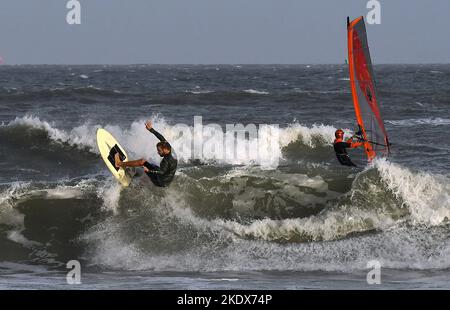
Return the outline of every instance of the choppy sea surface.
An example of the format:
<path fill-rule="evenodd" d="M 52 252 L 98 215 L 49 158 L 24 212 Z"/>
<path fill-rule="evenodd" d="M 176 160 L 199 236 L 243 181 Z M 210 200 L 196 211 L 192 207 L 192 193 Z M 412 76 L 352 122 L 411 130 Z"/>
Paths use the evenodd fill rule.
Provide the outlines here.
<path fill-rule="evenodd" d="M 378 65 L 374 67 L 381 110 L 392 145 L 392 154 L 368 164 L 361 149 L 349 151 L 358 168 L 349 168 L 338 165 L 332 146 L 334 131 L 343 127 L 349 137 L 356 128 L 346 65 L 135 65 L 130 66 L 0 66 L 0 264 L 0 289 L 9 289 L 373 289 L 450 288 L 450 137 L 450 65 Z M 179 167 L 175 180 L 167 189 L 156 188 L 144 177 L 135 179 L 129 187 L 122 189 L 104 165 L 96 145 L 96 129 L 105 128 L 115 136 L 132 158 L 144 158 L 155 163 L 160 161 L 155 148 L 156 138 L 145 130 L 144 121 L 148 119 L 171 143 L 178 155 Z M 193 143 L 194 135 L 179 135 L 174 129 L 176 124 L 184 124 L 193 132 L 194 116 L 201 116 L 204 124 L 214 123 L 225 128 L 225 124 L 267 124 L 275 128 L 264 143 L 278 146 L 259 156 L 280 159 L 277 166 L 267 167 L 256 162 L 251 151 L 231 159 L 216 157 L 213 152 L 205 152 L 200 160 L 179 149 Z M 66 281 L 66 263 L 75 259 L 81 263 L 81 285 L 68 285 Z M 368 262 L 374 260 L 381 264 L 381 285 L 367 285 Z"/>

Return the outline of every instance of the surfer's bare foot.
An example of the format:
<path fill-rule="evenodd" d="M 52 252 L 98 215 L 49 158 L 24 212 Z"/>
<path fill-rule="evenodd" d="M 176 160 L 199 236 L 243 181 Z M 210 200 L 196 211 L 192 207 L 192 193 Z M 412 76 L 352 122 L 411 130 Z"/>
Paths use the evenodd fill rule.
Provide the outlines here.
<path fill-rule="evenodd" d="M 122 166 L 122 162 L 118 153 L 116 153 L 115 156 L 115 164 L 116 168 L 120 168 Z"/>

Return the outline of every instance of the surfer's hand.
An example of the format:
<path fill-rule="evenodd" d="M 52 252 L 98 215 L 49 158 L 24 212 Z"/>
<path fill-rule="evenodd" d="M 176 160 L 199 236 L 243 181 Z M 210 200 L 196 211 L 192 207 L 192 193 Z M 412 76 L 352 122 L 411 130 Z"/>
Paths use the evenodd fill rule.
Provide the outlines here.
<path fill-rule="evenodd" d="M 144 170 L 146 174 L 147 172 L 148 174 L 149 170 L 148 168 L 144 166 Z"/>
<path fill-rule="evenodd" d="M 152 129 L 152 125 L 151 121 L 147 121 L 145 124 L 147 130 L 148 130 Z"/>

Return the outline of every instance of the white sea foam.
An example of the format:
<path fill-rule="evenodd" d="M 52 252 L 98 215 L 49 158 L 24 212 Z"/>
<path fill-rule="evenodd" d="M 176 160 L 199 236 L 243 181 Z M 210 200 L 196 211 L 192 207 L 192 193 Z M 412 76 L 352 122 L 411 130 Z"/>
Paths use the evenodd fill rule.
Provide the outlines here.
<path fill-rule="evenodd" d="M 246 90 L 243 91 L 250 94 L 267 95 L 270 94 L 269 92 L 261 90 L 248 89 Z"/>
<path fill-rule="evenodd" d="M 22 233 L 22 229 L 18 230 L 13 230 L 15 229 L 11 230 L 7 233 L 7 238 L 12 241 L 20 244 L 23 246 L 30 248 L 32 247 L 41 245 L 41 243 L 34 241 L 28 240 Z"/>
<path fill-rule="evenodd" d="M 196 95 L 201 94 L 205 94 L 212 93 L 215 91 L 209 90 L 188 90 L 184 92 L 194 94 Z"/>
<path fill-rule="evenodd" d="M 29 190 L 30 184 L 29 182 L 16 182 L 12 183 L 0 193 L 0 224 L 5 224 L 11 226 L 18 227 L 22 227 L 23 223 L 24 216 L 18 212 L 14 208 L 18 197 L 23 196 Z"/>
<path fill-rule="evenodd" d="M 103 207 L 107 210 L 111 211 L 115 214 L 117 214 L 119 207 L 119 203 L 120 195 L 123 189 L 123 187 L 117 182 L 111 178 L 107 179 L 101 186 L 97 188 L 97 196 L 103 200 Z"/>
<path fill-rule="evenodd" d="M 450 125 L 450 119 L 436 118 L 420 118 L 419 119 L 415 119 L 393 120 L 387 120 L 386 123 L 401 127 L 411 127 L 419 125 L 440 126 L 445 126 Z M 421 103 L 416 103 L 419 104 Z"/>
<path fill-rule="evenodd" d="M 414 172 L 397 164 L 391 163 L 384 159 L 376 160 L 374 164 L 388 188 L 399 199 L 403 202 L 404 207 L 408 208 L 411 215 L 411 219 L 415 222 L 430 225 L 439 225 L 450 220 L 450 181 L 449 177 L 423 172 Z"/>

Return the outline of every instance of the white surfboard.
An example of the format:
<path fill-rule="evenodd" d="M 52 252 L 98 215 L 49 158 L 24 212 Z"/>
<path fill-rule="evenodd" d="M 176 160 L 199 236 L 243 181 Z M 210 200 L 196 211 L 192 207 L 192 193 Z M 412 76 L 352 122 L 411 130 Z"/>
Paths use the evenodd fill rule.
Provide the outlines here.
<path fill-rule="evenodd" d="M 129 171 L 122 168 L 115 168 L 115 154 L 118 153 L 122 161 L 128 161 L 128 156 L 124 150 L 113 136 L 109 132 L 101 128 L 97 130 L 97 142 L 99 150 L 104 161 L 106 165 L 117 180 L 124 186 L 128 186 L 132 179 L 132 177 Z"/>

